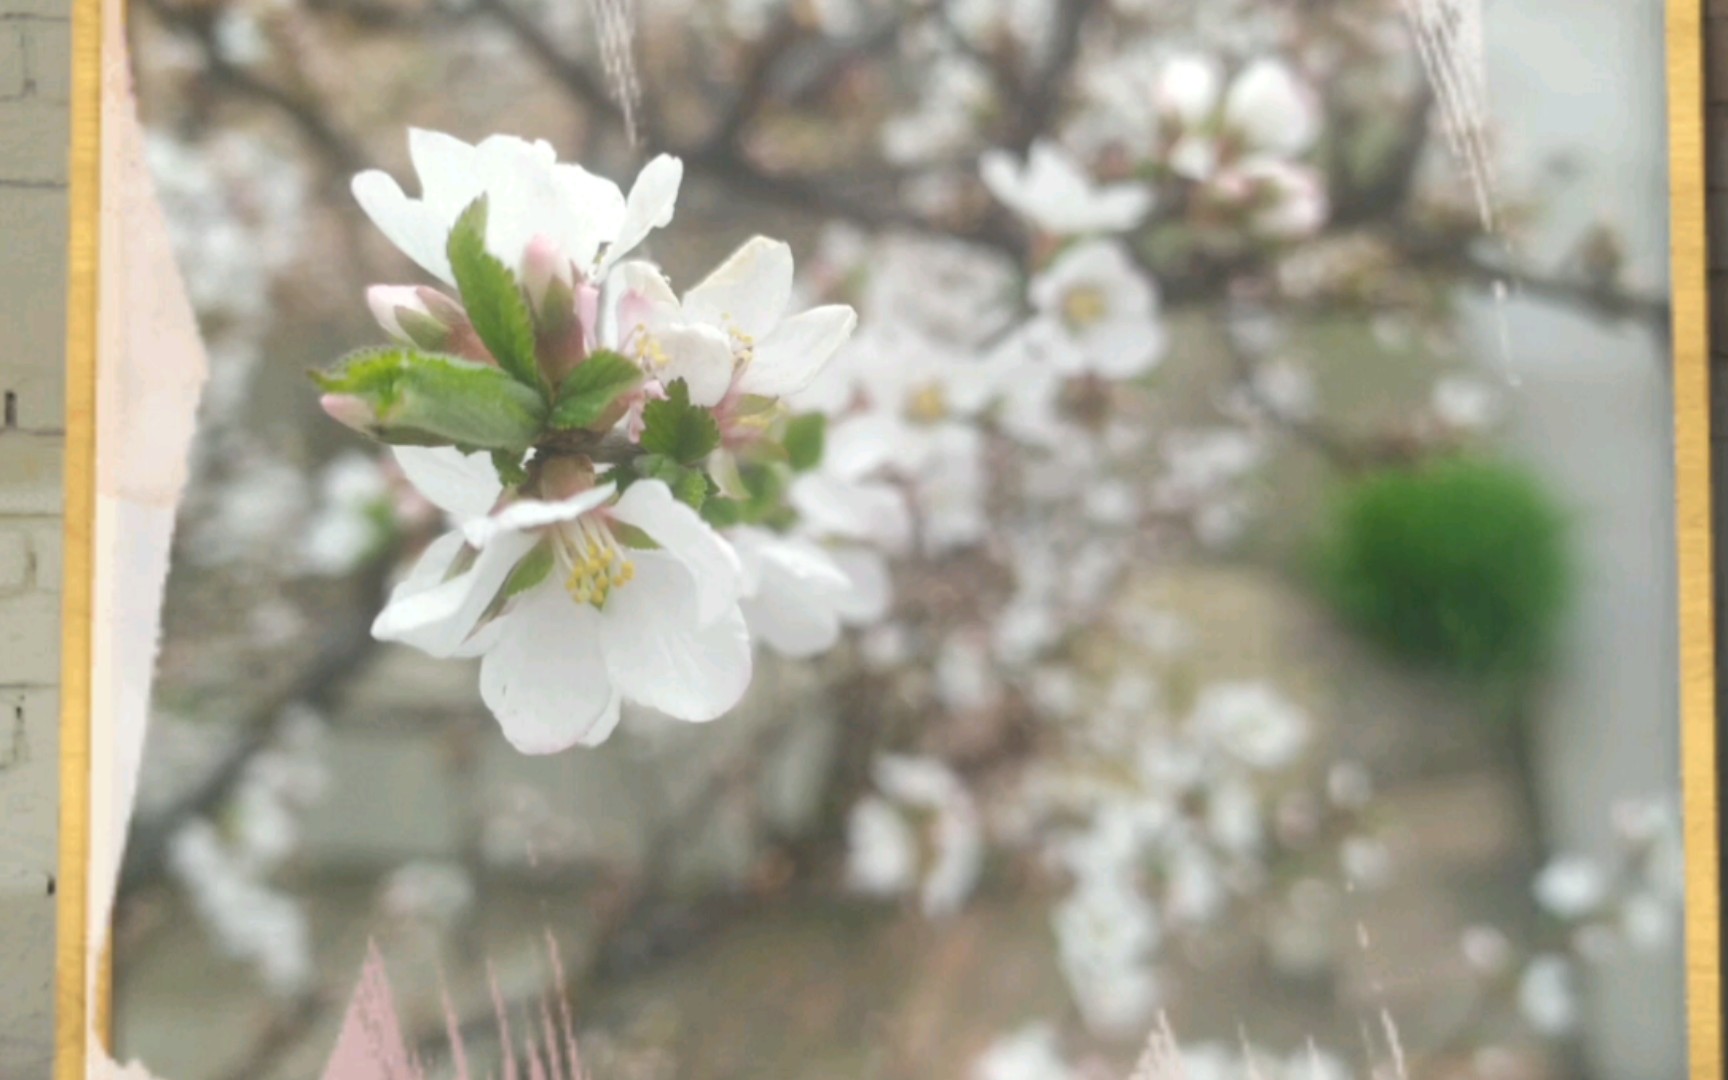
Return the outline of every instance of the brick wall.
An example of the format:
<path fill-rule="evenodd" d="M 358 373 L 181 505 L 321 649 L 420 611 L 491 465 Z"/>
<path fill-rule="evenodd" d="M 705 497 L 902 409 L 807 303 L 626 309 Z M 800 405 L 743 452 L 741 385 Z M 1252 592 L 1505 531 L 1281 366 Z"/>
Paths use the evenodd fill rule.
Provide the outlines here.
<path fill-rule="evenodd" d="M 0 235 L 0 327 L 5 327 L 4 351 L 0 353 L 0 601 L 0 1080 L 27 1080 L 47 1076 L 52 1052 L 53 899 L 49 892 L 56 863 L 59 599 L 61 576 L 61 463 L 64 420 L 64 365 L 70 40 L 70 0 L 0 0 Z"/>

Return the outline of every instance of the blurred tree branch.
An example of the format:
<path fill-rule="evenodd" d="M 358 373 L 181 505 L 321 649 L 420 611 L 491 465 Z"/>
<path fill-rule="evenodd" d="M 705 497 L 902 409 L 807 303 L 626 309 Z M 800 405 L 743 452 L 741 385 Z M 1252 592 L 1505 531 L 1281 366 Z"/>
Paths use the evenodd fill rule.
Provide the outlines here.
<path fill-rule="evenodd" d="M 354 140 L 336 128 L 327 115 L 323 103 L 311 97 L 303 97 L 227 59 L 217 39 L 215 17 L 219 9 L 172 4 L 164 0 L 142 0 L 146 9 L 170 30 L 189 40 L 202 57 L 205 76 L 213 83 L 260 102 L 286 117 L 336 172 L 345 177 L 370 166 L 369 159 Z"/>

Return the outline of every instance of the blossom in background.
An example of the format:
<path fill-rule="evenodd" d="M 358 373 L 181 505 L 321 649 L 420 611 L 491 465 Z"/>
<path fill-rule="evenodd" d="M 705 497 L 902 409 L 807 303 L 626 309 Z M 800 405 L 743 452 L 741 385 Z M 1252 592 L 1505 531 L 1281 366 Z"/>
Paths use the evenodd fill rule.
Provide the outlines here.
<path fill-rule="evenodd" d="M 1165 353 L 1166 337 L 1159 317 L 1157 290 L 1118 243 L 1093 240 L 1068 249 L 1031 283 L 1030 298 L 1038 316 L 1025 332 L 1032 334 L 1032 350 L 1064 374 L 1089 374 L 1111 379 L 1134 378 L 1151 369 Z"/>
<path fill-rule="evenodd" d="M 1152 209 L 1152 193 L 1143 185 L 1131 182 L 1095 185 L 1072 155 L 1053 142 L 1041 139 L 1033 144 L 1023 165 L 1002 149 L 989 151 L 980 159 L 980 172 L 986 186 L 1000 202 L 1045 232 L 1059 236 L 1076 236 L 1097 233 L 1119 233 L 1136 227 Z"/>
<path fill-rule="evenodd" d="M 1070 1080 L 1076 1073 L 1061 1056 L 1055 1030 L 1048 1024 L 1034 1023 L 1009 1034 L 998 1037 L 973 1065 L 971 1073 L 972 1080 Z"/>
<path fill-rule="evenodd" d="M 1310 724 L 1307 715 L 1263 683 L 1228 682 L 1209 685 L 1199 693 L 1190 722 L 1198 733 L 1215 742 L 1238 760 L 1255 770 L 1272 771 L 1289 767 L 1305 747 L 1309 738 Z"/>
<path fill-rule="evenodd" d="M 445 246 L 454 223 L 477 197 L 488 196 L 486 248 L 509 268 L 520 272 L 529 245 L 537 237 L 546 237 L 556 252 L 586 277 L 597 280 L 654 229 L 670 223 L 684 168 L 678 158 L 662 154 L 646 164 L 626 197 L 615 184 L 576 165 L 558 162 L 550 143 L 496 134 L 473 146 L 440 132 L 410 129 L 409 154 L 422 188 L 420 198 L 409 197 L 392 177 L 378 169 L 360 173 L 353 179 L 353 192 L 362 209 L 391 242 L 427 272 L 449 284 L 456 284 Z"/>
<path fill-rule="evenodd" d="M 1166 60 L 1151 76 L 1155 121 L 1168 135 L 1167 165 L 1178 175 L 1193 181 L 1205 181 L 1241 162 L 1294 159 L 1310 149 L 1320 132 L 1321 117 L 1316 96 L 1283 61 L 1267 58 L 1254 60 L 1226 84 L 1219 65 L 1209 57 L 1179 54 Z"/>
<path fill-rule="evenodd" d="M 1249 507 L 1242 485 L 1264 462 L 1267 449 L 1263 435 L 1239 428 L 1221 426 L 1168 432 L 1161 441 L 1162 475 L 1152 484 L 1151 503 L 1164 512 L 1188 515 L 1197 539 L 1207 547 L 1219 547 L 1236 540 L 1247 520 Z"/>
<path fill-rule="evenodd" d="M 170 837 L 168 857 L 170 869 L 223 952 L 253 965 L 267 988 L 274 994 L 291 998 L 310 990 L 314 976 L 307 915 L 296 898 L 269 880 L 299 846 L 299 818 L 322 797 L 328 781 L 323 720 L 304 708 L 289 708 L 278 718 L 265 748 L 246 765 L 219 821 L 195 816 Z"/>
<path fill-rule="evenodd" d="M 1208 191 L 1208 200 L 1245 215 L 1249 231 L 1257 235 L 1280 240 L 1298 239 L 1313 234 L 1324 224 L 1330 206 L 1320 174 L 1305 166 L 1274 158 L 1255 158 L 1218 173 Z"/>
<path fill-rule="evenodd" d="M 1057 906 L 1052 916 L 1063 971 L 1088 1026 L 1102 1034 L 1121 1037 L 1135 1035 L 1146 1028 L 1162 999 L 1162 987 L 1150 960 L 1162 932 L 1155 912 L 1143 894 L 1121 875 L 1088 877 Z"/>
<path fill-rule="evenodd" d="M 1549 1036 L 1559 1036 L 1569 1033 L 1576 1024 L 1578 1007 L 1573 966 L 1567 958 L 1554 954 L 1547 954 L 1530 961 L 1520 978 L 1517 993 L 1518 1007 L 1525 1019 L 1536 1031 Z"/>
<path fill-rule="evenodd" d="M 916 893 L 923 914 L 934 917 L 956 913 L 970 896 L 981 870 L 984 852 L 981 821 L 975 803 L 960 778 L 936 758 L 884 755 L 875 761 L 872 773 L 879 794 L 867 795 L 854 805 L 849 818 L 846 878 L 849 887 L 866 894 L 888 897 Z"/>
<path fill-rule="evenodd" d="M 911 493 L 924 549 L 933 554 L 974 544 L 984 536 L 989 521 L 983 504 L 987 491 L 983 434 L 976 420 L 993 400 L 1004 372 L 902 326 L 863 332 L 846 347 L 822 375 L 791 401 L 798 407 L 822 411 L 832 417 L 829 451 L 837 467 L 792 493 L 795 506 L 824 520 L 836 534 L 877 533 L 888 540 L 906 518 L 904 512 L 886 508 L 895 496 L 876 482 L 885 475 L 895 477 Z M 865 521 L 879 510 L 886 515 L 870 526 Z"/>
<path fill-rule="evenodd" d="M 410 644 L 435 656 L 482 655 L 481 694 L 513 745 L 526 753 L 547 753 L 604 740 L 616 725 L 624 699 L 690 722 L 714 719 L 736 704 L 750 681 L 749 637 L 738 604 L 741 568 L 732 547 L 657 480 L 639 481 L 615 500 L 613 484 L 587 488 L 558 500 L 520 499 L 490 512 L 502 489 L 486 458 L 443 449 L 398 448 L 398 461 L 424 493 L 460 523 L 431 545 L 374 622 L 373 635 Z M 639 531 L 658 546 L 636 549 L 617 538 L 619 525 Z"/>
<path fill-rule="evenodd" d="M 990 77 L 985 67 L 971 58 L 944 52 L 930 57 L 924 76 L 916 84 L 917 99 L 911 108 L 888 119 L 881 127 L 880 139 L 884 155 L 891 162 L 908 165 L 932 161 L 966 144 L 974 134 L 978 111 L 990 98 Z"/>
<path fill-rule="evenodd" d="M 821 546 L 801 537 L 746 526 L 729 530 L 726 535 L 740 559 L 741 609 L 752 637 L 787 657 L 806 658 L 829 650 L 839 639 L 843 623 L 862 620 L 878 611 L 878 606 Z"/>
<path fill-rule="evenodd" d="M 1430 406 L 1435 416 L 1448 427 L 1467 432 L 1481 431 L 1491 426 L 1499 416 L 1502 404 L 1492 388 L 1480 379 L 1466 375 L 1448 375 L 1437 380 L 1431 393 Z"/>
<path fill-rule="evenodd" d="M 324 468 L 320 481 L 320 507 L 303 536 L 301 558 L 312 573 L 331 576 L 352 572 L 366 556 L 377 550 L 389 534 L 389 486 L 375 459 L 352 451 L 337 458 Z"/>
<path fill-rule="evenodd" d="M 1087 79 L 1089 106 L 1077 125 L 1084 142 L 1104 147 L 1118 147 L 1161 166 L 1171 176 L 1195 187 L 1193 202 L 1210 227 L 1229 220 L 1255 235 L 1284 240 L 1312 235 L 1325 222 L 1329 204 L 1322 174 L 1301 160 L 1316 143 L 1324 120 L 1316 93 L 1286 62 L 1270 57 L 1256 58 L 1231 77 L 1215 58 L 1195 53 L 1160 54 L 1153 46 L 1125 50 Z"/>
<path fill-rule="evenodd" d="M 379 898 L 380 908 L 396 919 L 423 921 L 447 927 L 469 910 L 474 902 L 474 885 L 468 872 L 457 863 L 432 860 L 418 860 L 405 863 L 391 872 L 385 880 Z"/>
<path fill-rule="evenodd" d="M 1556 917 L 1569 920 L 1581 918 L 1596 911 L 1608 898 L 1610 884 L 1604 868 L 1595 860 L 1585 856 L 1572 855 L 1556 858 L 1547 863 L 1537 875 L 1533 885 L 1533 892 L 1539 904 Z"/>

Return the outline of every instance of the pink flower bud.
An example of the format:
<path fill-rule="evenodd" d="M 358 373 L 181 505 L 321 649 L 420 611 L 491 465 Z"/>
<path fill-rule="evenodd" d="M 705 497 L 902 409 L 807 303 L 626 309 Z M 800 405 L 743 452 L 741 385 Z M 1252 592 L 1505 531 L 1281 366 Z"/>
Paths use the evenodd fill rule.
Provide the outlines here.
<path fill-rule="evenodd" d="M 467 325 L 468 320 L 467 314 L 461 303 L 437 289 L 426 286 L 418 286 L 414 289 L 416 295 L 431 316 L 443 325 L 454 328 Z"/>
<path fill-rule="evenodd" d="M 324 394 L 319 401 L 321 408 L 336 421 L 356 431 L 368 434 L 377 425 L 378 415 L 371 405 L 359 397 L 345 394 Z"/>
<path fill-rule="evenodd" d="M 536 235 L 524 251 L 522 266 L 522 282 L 532 305 L 536 310 L 541 307 L 554 280 L 562 284 L 566 294 L 574 288 L 574 268 L 555 242 L 545 235 Z"/>
<path fill-rule="evenodd" d="M 438 350 L 446 347 L 454 329 L 467 326 L 466 314 L 459 304 L 435 290 L 422 287 L 377 285 L 367 289 L 367 302 L 380 326 L 394 339 L 427 349 Z"/>

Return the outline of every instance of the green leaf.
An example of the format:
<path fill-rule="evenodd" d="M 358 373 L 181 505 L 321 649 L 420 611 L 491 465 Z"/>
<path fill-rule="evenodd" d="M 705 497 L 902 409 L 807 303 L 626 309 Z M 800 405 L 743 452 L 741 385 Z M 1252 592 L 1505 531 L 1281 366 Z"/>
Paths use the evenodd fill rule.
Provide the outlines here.
<path fill-rule="evenodd" d="M 522 462 L 522 455 L 517 451 L 497 450 L 492 453 L 492 462 L 501 482 L 508 487 L 515 487 L 525 483 L 528 477 Z"/>
<path fill-rule="evenodd" d="M 648 402 L 643 411 L 644 429 L 640 444 L 645 451 L 663 455 L 681 464 L 690 465 L 698 463 L 720 444 L 719 426 L 709 411 L 690 404 L 687 385 L 680 379 L 672 382 L 667 388 L 667 399 Z"/>
<path fill-rule="evenodd" d="M 468 451 L 487 450 L 511 451 L 520 456 L 538 438 L 547 407 L 542 396 L 498 368 L 443 354 L 423 352 L 408 346 L 388 346 L 352 352 L 328 371 L 312 372 L 313 381 L 329 396 L 325 407 L 340 421 L 386 443 L 401 445 L 455 446 Z"/>
<path fill-rule="evenodd" d="M 554 429 L 563 430 L 587 427 L 597 422 L 618 399 L 636 388 L 643 380 L 643 373 L 635 363 L 620 354 L 610 351 L 598 351 L 588 356 L 564 381 L 549 422 Z"/>
<path fill-rule="evenodd" d="M 502 590 L 502 596 L 506 599 L 513 598 L 541 583 L 549 576 L 554 566 L 554 556 L 549 545 L 543 542 L 529 552 L 513 569 Z"/>
<path fill-rule="evenodd" d="M 685 469 L 671 487 L 676 498 L 695 509 L 701 510 L 710 491 L 706 476 L 700 471 L 693 469 Z"/>
<path fill-rule="evenodd" d="M 783 442 L 790 464 L 794 471 L 802 472 L 815 468 L 822 460 L 825 444 L 826 416 L 820 413 L 809 413 L 792 418 L 786 425 Z"/>
<path fill-rule="evenodd" d="M 476 198 L 459 217 L 448 238 L 447 253 L 464 306 L 474 330 L 503 369 L 525 385 L 541 387 L 535 351 L 535 330 L 532 312 L 510 269 L 485 248 L 487 213 L 486 195 Z"/>
<path fill-rule="evenodd" d="M 709 524 L 717 528 L 725 528 L 742 523 L 744 519 L 744 507 L 737 499 L 716 495 L 706 499 L 700 508 L 701 515 Z"/>

